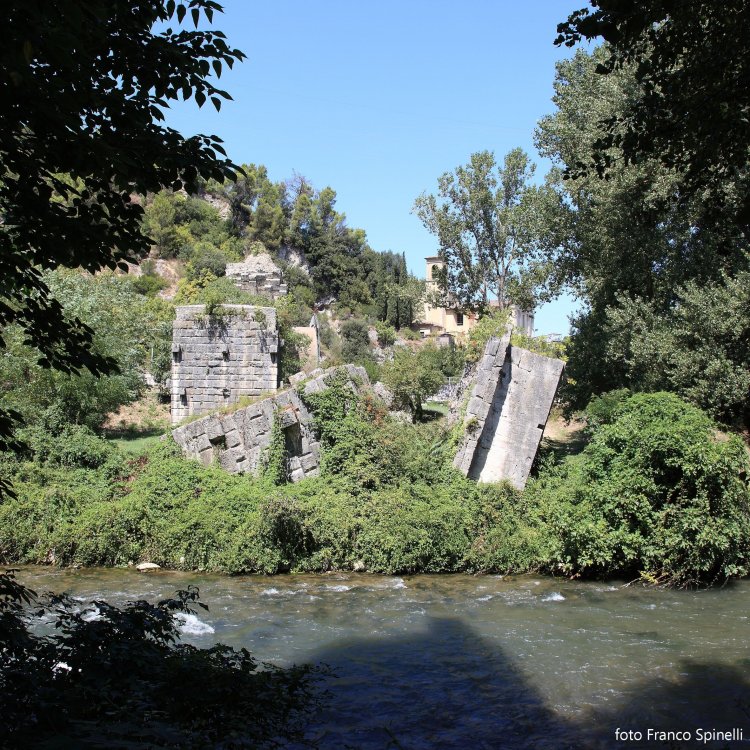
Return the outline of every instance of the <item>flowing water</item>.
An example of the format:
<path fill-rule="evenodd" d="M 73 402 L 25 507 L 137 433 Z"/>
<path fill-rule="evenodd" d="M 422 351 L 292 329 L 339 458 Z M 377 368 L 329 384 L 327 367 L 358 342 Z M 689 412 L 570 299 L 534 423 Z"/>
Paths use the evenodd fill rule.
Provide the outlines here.
<path fill-rule="evenodd" d="M 407 576 L 389 577 L 355 574 L 226 577 L 158 571 L 143 575 L 131 570 L 63 570 L 24 568 L 18 578 L 38 591 L 68 592 L 85 600 L 104 599 L 115 604 L 142 597 L 155 601 L 193 583 L 210 610 L 180 620 L 185 640 L 204 647 L 217 641 L 249 648 L 257 658 L 281 664 L 323 661 L 333 667 L 337 676 L 326 681 L 330 699 L 309 730 L 322 748 L 473 748 L 747 747 L 750 739 L 750 641 L 750 580 L 708 591 L 672 591 L 536 577 Z M 671 736 L 671 743 L 649 738 L 648 729 L 691 733 Z M 642 741 L 617 739 L 616 729 L 641 733 Z M 727 732 L 735 729 L 733 740 L 718 734 L 706 734 L 704 730 Z"/>

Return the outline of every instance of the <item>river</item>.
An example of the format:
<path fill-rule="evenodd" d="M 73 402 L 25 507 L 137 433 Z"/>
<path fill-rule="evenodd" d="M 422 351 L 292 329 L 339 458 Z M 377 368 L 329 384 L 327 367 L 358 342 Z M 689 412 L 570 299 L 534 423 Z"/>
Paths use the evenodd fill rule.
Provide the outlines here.
<path fill-rule="evenodd" d="M 330 699 L 309 730 L 323 748 L 403 748 L 408 750 L 507 748 L 747 747 L 750 739 L 750 644 L 748 640 L 750 581 L 741 581 L 717 590 L 677 591 L 529 576 L 512 577 L 463 575 L 385 577 L 351 574 L 228 577 L 160 571 L 143 574 L 131 570 L 23 568 L 18 579 L 38 591 L 65 591 L 84 600 L 103 599 L 115 604 L 138 598 L 157 600 L 193 583 L 210 609 L 180 622 L 185 640 L 203 647 L 217 641 L 249 648 L 257 658 L 279 664 L 325 661 L 338 675 L 327 680 Z M 743 729 L 745 740 L 707 741 L 705 730 L 726 732 Z M 648 731 L 690 732 L 670 744 L 649 738 Z M 618 730 L 636 733 L 623 741 Z"/>

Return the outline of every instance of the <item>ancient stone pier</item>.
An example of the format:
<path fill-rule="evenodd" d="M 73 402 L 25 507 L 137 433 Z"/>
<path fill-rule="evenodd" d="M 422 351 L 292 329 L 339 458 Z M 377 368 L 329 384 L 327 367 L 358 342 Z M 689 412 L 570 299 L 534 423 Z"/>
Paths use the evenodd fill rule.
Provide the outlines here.
<path fill-rule="evenodd" d="M 304 403 L 303 396 L 325 390 L 330 380 L 338 374 L 345 374 L 354 389 L 370 385 L 365 369 L 354 365 L 345 365 L 325 371 L 318 370 L 289 390 L 264 398 L 253 404 L 229 413 L 216 413 L 174 429 L 172 435 L 185 454 L 209 465 L 214 462 L 229 472 L 257 474 L 262 468 L 271 443 L 274 425 L 278 424 L 284 436 L 288 478 L 293 482 L 318 474 L 320 461 L 320 444 L 312 428 L 312 415 Z"/>
<path fill-rule="evenodd" d="M 187 417 L 207 413 L 235 403 L 242 397 L 255 397 L 277 390 L 278 366 L 277 362 L 279 343 L 275 309 L 271 307 L 257 307 L 246 305 L 222 305 L 210 316 L 202 304 L 177 307 L 173 330 L 171 386 L 171 418 L 174 425 Z"/>
<path fill-rule="evenodd" d="M 510 345 L 510 331 L 504 337 L 490 339 L 478 366 L 464 420 L 464 437 L 453 463 L 464 475 L 481 482 L 494 482 L 506 479 L 521 490 L 525 485 L 544 430 L 564 366 L 563 361 L 550 358 Z"/>

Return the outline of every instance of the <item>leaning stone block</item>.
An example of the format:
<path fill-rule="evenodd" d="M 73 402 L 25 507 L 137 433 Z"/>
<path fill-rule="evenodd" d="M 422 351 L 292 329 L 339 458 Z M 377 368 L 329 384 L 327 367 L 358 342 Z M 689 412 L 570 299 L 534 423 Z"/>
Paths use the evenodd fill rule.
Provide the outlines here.
<path fill-rule="evenodd" d="M 520 489 L 524 487 L 542 435 L 564 367 L 564 362 L 508 345 L 507 336 L 502 339 L 491 339 L 485 351 L 485 358 L 494 351 L 495 361 L 491 369 L 491 378 L 486 367 L 478 369 L 464 423 L 467 431 L 454 459 L 454 465 L 466 475 L 481 482 L 493 482 L 507 479 Z"/>

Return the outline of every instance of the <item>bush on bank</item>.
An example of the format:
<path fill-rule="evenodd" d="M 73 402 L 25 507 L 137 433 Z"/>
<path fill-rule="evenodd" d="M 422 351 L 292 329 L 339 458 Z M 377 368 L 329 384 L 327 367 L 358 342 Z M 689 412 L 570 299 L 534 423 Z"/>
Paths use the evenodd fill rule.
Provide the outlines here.
<path fill-rule="evenodd" d="M 117 566 L 147 560 L 172 568 L 241 573 L 272 573 L 291 571 L 366 570 L 379 573 L 543 571 L 566 575 L 638 577 L 678 585 L 747 575 L 750 532 L 747 455 L 739 439 L 723 437 L 705 415 L 670 394 L 622 395 L 593 421 L 591 441 L 580 455 L 541 469 L 522 494 L 505 484 L 477 485 L 451 468 L 452 446 L 435 423 L 410 425 L 391 421 L 374 402 L 332 388 L 315 404 L 324 455 L 322 476 L 295 484 L 277 484 L 280 474 L 271 467 L 261 479 L 232 475 L 184 458 L 170 441 L 133 461 L 85 431 L 64 435 L 65 449 L 46 438 L 31 461 L 5 456 L 2 467 L 12 476 L 17 496 L 0 504 L 0 560 L 11 562 Z"/>
<path fill-rule="evenodd" d="M 598 402 L 595 410 L 600 422 L 584 452 L 542 475 L 527 488 L 527 501 L 534 516 L 533 524 L 545 529 L 545 568 L 598 577 L 617 575 L 642 576 L 648 580 L 679 585 L 723 580 L 748 574 L 748 541 L 750 537 L 750 507 L 747 479 L 750 467 L 747 452 L 739 438 L 723 436 L 704 413 L 670 393 L 630 395 L 619 394 L 606 409 Z"/>

